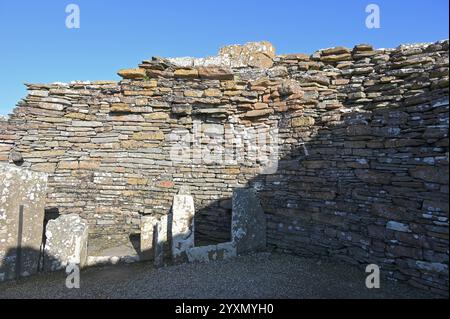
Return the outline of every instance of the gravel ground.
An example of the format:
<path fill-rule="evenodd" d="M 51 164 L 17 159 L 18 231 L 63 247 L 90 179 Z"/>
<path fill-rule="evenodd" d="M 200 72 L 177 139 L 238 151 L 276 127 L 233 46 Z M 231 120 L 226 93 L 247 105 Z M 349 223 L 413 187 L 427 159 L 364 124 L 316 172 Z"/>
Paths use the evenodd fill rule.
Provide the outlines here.
<path fill-rule="evenodd" d="M 237 298 L 241 299 L 266 298 L 432 298 L 433 295 L 402 284 L 381 279 L 381 289 L 366 289 L 364 270 L 352 266 L 302 258 L 294 256 L 274 253 L 260 253 L 233 259 L 202 264 L 185 264 L 155 269 L 151 263 L 140 263 L 128 265 L 109 266 L 88 268 L 81 272 L 81 289 L 66 289 L 65 284 L 65 276 L 64 272 L 37 275 L 32 277 L 0 284 L 0 298 L 175 298 Z"/>

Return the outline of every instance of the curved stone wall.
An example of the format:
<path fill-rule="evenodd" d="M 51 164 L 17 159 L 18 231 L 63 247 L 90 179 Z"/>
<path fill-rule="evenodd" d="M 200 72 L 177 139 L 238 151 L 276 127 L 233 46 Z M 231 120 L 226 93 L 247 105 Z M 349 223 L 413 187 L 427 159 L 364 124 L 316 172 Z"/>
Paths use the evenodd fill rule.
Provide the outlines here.
<path fill-rule="evenodd" d="M 377 263 L 389 277 L 441 293 L 448 291 L 448 40 L 435 43 L 400 46 L 396 49 L 374 49 L 369 45 L 358 45 L 351 49 L 339 47 L 317 51 L 313 54 L 276 55 L 268 43 L 221 49 L 219 56 L 202 59 L 154 59 L 141 63 L 137 69 L 120 70 L 121 82 L 76 82 L 69 84 L 28 84 L 28 95 L 18 106 L 7 122 L 0 122 L 0 161 L 12 161 L 12 154 L 23 156 L 22 166 L 49 173 L 47 207 L 57 207 L 61 213 L 76 213 L 88 220 L 91 238 L 104 238 L 107 245 L 139 230 L 140 217 L 144 215 L 166 215 L 169 211 L 173 196 L 182 187 L 188 187 L 195 200 L 197 238 L 202 241 L 221 242 L 229 240 L 232 189 L 248 185 L 257 190 L 268 219 L 267 240 L 271 247 L 303 255 L 327 257 L 360 264 Z M 203 145 L 226 143 L 228 129 L 237 127 L 264 133 L 277 141 L 276 171 L 266 171 L 267 165 L 247 153 L 230 161 L 217 160 L 205 161 L 209 151 Z M 178 160 L 173 148 L 187 132 L 196 134 L 189 152 L 191 161 Z M 254 134 L 242 136 L 242 145 L 248 150 L 257 142 Z"/>

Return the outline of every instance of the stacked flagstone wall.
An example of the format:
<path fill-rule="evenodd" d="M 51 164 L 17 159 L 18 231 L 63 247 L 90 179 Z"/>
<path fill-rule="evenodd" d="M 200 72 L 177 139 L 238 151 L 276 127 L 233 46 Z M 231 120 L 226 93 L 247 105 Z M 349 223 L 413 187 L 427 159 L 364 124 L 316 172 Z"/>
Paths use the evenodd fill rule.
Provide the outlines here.
<path fill-rule="evenodd" d="M 137 231 L 143 215 L 164 215 L 169 212 L 173 197 L 181 187 L 188 187 L 195 201 L 196 241 L 222 242 L 230 240 L 231 199 L 233 188 L 249 186 L 257 190 L 267 217 L 267 240 L 269 246 L 302 255 L 328 257 L 362 265 L 376 263 L 390 277 L 441 293 L 448 291 L 448 40 L 431 44 L 404 45 L 394 49 L 374 49 L 369 45 L 358 45 L 351 49 L 339 47 L 317 51 L 313 54 L 277 55 L 269 42 L 222 48 L 218 56 L 200 59 L 188 58 L 163 59 L 157 58 L 144 62 L 135 69 L 121 70 L 122 82 L 76 82 L 69 84 L 28 84 L 28 95 L 17 107 L 7 122 L 0 121 L 0 161 L 20 161 L 22 166 L 49 174 L 47 207 L 57 207 L 62 214 L 77 213 L 89 222 L 90 240 L 101 239 L 109 246 Z M 265 171 L 265 164 L 247 155 L 229 162 L 205 160 L 209 149 L 200 147 L 213 139 L 219 144 L 230 127 L 244 127 L 276 137 L 278 142 L 277 171 Z M 190 155 L 193 161 L 176 160 L 173 137 L 186 131 L 199 131 L 203 137 Z M 255 144 L 255 137 L 249 136 L 242 142 L 247 148 Z"/>

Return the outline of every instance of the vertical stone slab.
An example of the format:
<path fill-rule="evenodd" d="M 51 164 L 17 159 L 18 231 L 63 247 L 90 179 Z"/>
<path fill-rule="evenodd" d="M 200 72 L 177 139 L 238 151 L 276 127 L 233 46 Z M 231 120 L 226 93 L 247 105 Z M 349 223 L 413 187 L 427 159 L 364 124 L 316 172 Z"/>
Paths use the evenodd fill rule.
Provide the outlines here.
<path fill-rule="evenodd" d="M 154 256 L 154 243 L 155 245 L 154 236 L 154 229 L 158 222 L 155 216 L 141 216 L 141 224 L 140 247 L 140 260 L 153 260 Z"/>
<path fill-rule="evenodd" d="M 168 243 L 168 216 L 164 214 L 157 223 L 154 235 L 155 239 L 154 254 L 154 264 L 156 267 L 160 267 L 164 265 L 164 253 L 165 247 Z"/>
<path fill-rule="evenodd" d="M 6 164 L 0 164 L 0 281 L 16 278 L 16 275 L 23 276 L 27 276 L 36 273 L 38 269 L 42 240 L 44 215 L 47 185 L 47 174 L 28 170 Z M 22 221 L 20 221 L 20 215 L 22 215 Z M 19 260 L 19 264 L 15 262 Z"/>
<path fill-rule="evenodd" d="M 239 254 L 246 253 L 266 248 L 266 218 L 257 195 L 253 189 L 238 188 L 234 190 L 232 204 L 232 220 L 231 231 L 232 241 L 236 248 L 236 253 Z"/>
<path fill-rule="evenodd" d="M 77 214 L 70 214 L 64 215 L 48 222 L 45 234 L 46 234 L 46 242 L 44 250 L 44 270 L 49 271 L 54 271 L 66 268 L 70 264 L 75 264 L 82 267 L 86 264 L 87 258 L 88 234 L 88 223 Z"/>
<path fill-rule="evenodd" d="M 172 214 L 173 218 L 172 223 L 172 236 L 171 240 L 172 244 L 172 253 L 173 261 L 178 262 L 182 262 L 187 261 L 186 251 L 194 246 L 194 219 L 195 211 L 193 197 L 189 195 L 175 195 L 172 208 Z"/>

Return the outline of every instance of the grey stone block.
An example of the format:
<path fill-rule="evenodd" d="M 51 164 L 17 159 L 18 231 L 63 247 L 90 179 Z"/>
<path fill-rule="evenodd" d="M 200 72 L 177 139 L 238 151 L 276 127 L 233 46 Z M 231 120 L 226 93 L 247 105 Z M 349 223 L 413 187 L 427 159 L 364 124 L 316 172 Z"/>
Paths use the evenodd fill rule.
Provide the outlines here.
<path fill-rule="evenodd" d="M 141 252 L 140 256 L 141 260 L 154 260 L 154 245 L 155 243 L 154 238 L 155 228 L 158 222 L 157 218 L 153 216 L 143 216 L 141 219 L 141 223 L 140 230 L 141 228 L 140 241 L 140 248 Z"/>
<path fill-rule="evenodd" d="M 237 254 L 241 254 L 263 249 L 266 247 L 266 218 L 257 195 L 253 189 L 238 188 L 234 190 L 233 194 L 232 211 L 232 222 L 231 229 L 232 241 L 236 248 Z"/>
<path fill-rule="evenodd" d="M 39 267 L 39 262 L 43 233 L 43 226 L 47 184 L 47 174 L 32 171 L 5 164 L 0 164 L 0 281 L 16 278 L 18 276 L 27 276 L 36 273 Z M 22 215 L 22 221 L 20 221 L 20 215 Z"/>
<path fill-rule="evenodd" d="M 232 242 L 221 243 L 216 245 L 212 245 L 196 247 L 191 248 L 186 251 L 189 262 L 207 262 L 217 260 L 222 260 L 231 258 L 236 256 L 236 248 Z"/>
<path fill-rule="evenodd" d="M 67 215 L 63 215 L 55 219 L 48 222 L 45 233 L 46 237 L 44 265 L 44 270 L 49 271 L 54 271 L 63 269 L 70 264 L 75 264 L 81 267 L 85 266 L 87 258 L 88 232 L 88 224 L 86 221 L 76 214 L 71 214 Z"/>
<path fill-rule="evenodd" d="M 159 220 L 156 225 L 154 235 L 155 239 L 154 254 L 154 264 L 156 267 L 160 267 L 164 265 L 164 250 L 168 243 L 168 216 L 164 214 Z"/>
<path fill-rule="evenodd" d="M 175 262 L 186 261 L 186 251 L 194 246 L 194 216 L 195 212 L 194 203 L 192 196 L 186 195 L 175 195 L 172 208 L 172 213 L 173 217 L 172 224 L 172 257 Z"/>

